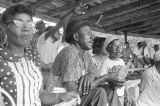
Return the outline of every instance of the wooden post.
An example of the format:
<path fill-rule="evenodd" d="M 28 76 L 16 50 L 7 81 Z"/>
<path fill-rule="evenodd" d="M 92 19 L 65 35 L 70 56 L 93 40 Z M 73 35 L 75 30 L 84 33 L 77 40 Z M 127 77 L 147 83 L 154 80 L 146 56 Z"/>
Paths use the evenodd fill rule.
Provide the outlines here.
<path fill-rule="evenodd" d="M 125 40 L 125 44 L 127 41 L 127 32 L 125 30 L 124 34 Z"/>

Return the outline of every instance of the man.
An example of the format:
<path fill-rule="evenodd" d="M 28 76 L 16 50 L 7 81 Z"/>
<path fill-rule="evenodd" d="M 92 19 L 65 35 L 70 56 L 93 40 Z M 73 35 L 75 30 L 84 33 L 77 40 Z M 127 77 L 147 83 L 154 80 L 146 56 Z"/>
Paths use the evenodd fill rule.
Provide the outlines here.
<path fill-rule="evenodd" d="M 62 50 L 57 56 L 54 62 L 52 67 L 52 71 L 49 82 L 47 88 L 51 92 L 54 86 L 58 86 L 67 88 L 68 91 L 75 91 L 81 95 L 81 97 L 82 101 L 81 106 L 106 106 L 110 100 L 109 101 L 108 95 L 113 95 L 115 94 L 110 94 L 106 92 L 103 88 L 97 86 L 104 82 L 104 78 L 103 80 L 98 80 L 96 83 L 95 79 L 97 68 L 95 64 L 93 62 L 91 57 L 88 52 L 92 47 L 94 37 L 92 33 L 91 32 L 90 23 L 89 23 L 85 21 L 77 20 L 73 20 L 67 25 L 66 30 L 66 34 L 65 38 L 66 42 L 70 44 L 71 45 L 67 47 Z M 111 79 L 116 79 L 117 77 L 113 75 L 108 76 L 109 75 L 106 75 L 108 79 L 114 76 L 115 77 Z M 113 106 L 120 106 L 118 105 L 110 105 Z M 114 101 L 115 102 L 113 98 L 112 101 Z"/>
<path fill-rule="evenodd" d="M 52 26 L 48 26 L 45 31 L 38 39 L 37 45 L 37 49 L 40 55 L 41 59 L 41 61 L 48 65 L 53 63 L 55 58 L 56 57 L 58 53 L 58 49 L 61 43 L 61 38 L 60 40 L 61 34 L 60 35 L 59 30 L 56 34 L 60 37 L 57 37 L 57 40 L 53 40 L 55 39 L 51 37 L 46 38 L 48 39 L 45 38 L 47 33 L 47 31 L 50 31 L 48 30 L 55 28 Z"/>
<path fill-rule="evenodd" d="M 157 44 L 154 45 L 155 54 L 153 56 L 155 62 L 156 62 L 160 60 L 160 54 L 159 45 Z"/>
<path fill-rule="evenodd" d="M 122 51 L 123 57 L 123 58 L 126 64 L 128 62 L 132 55 L 133 54 L 131 49 L 130 46 L 129 42 L 126 42 L 125 45 L 125 49 L 124 47 Z"/>
<path fill-rule="evenodd" d="M 71 19 L 74 15 L 75 16 L 79 15 L 84 14 L 81 9 L 79 5 L 78 7 L 74 8 L 70 13 L 69 11 L 69 14 L 65 16 L 58 22 L 57 26 L 54 27 L 50 26 L 47 28 L 46 29 L 43 34 L 39 37 L 38 41 L 37 48 L 40 54 L 42 61 L 46 64 L 51 64 L 53 63 L 55 58 L 59 52 L 60 48 L 61 49 L 63 49 L 61 43 L 62 43 L 62 39 L 63 35 L 62 37 L 63 34 L 60 34 L 60 28 L 64 27 Z M 61 45 L 61 48 L 60 47 Z"/>
<path fill-rule="evenodd" d="M 41 37 L 41 34 L 45 32 L 46 27 L 44 22 L 45 21 L 41 20 L 37 22 L 35 26 L 36 32 L 33 36 L 31 41 L 30 44 L 33 50 L 34 48 L 36 51 L 37 47 L 37 42 L 40 35 Z"/>
<path fill-rule="evenodd" d="M 60 34 L 60 28 L 64 27 L 71 19 L 74 16 L 84 14 L 80 11 L 77 11 L 80 9 L 78 5 L 76 8 L 75 8 L 71 11 L 59 21 L 55 27 L 51 26 L 47 27 L 45 31 L 41 35 L 38 40 L 37 47 L 38 51 L 40 55 L 41 60 L 43 67 L 42 72 L 45 77 L 44 78 L 44 89 L 46 85 L 45 86 L 47 79 L 48 81 L 48 75 L 52 65 L 55 59 L 55 58 L 59 52 L 60 49 L 63 49 L 64 46 L 62 44 L 62 40 L 63 34 Z"/>

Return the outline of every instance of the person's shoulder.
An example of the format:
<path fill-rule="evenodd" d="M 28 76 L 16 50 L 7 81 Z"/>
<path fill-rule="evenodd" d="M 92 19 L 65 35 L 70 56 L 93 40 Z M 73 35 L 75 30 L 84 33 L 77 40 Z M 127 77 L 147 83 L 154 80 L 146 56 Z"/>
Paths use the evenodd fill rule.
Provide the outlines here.
<path fill-rule="evenodd" d="M 78 54 L 76 53 L 74 48 L 72 46 L 68 46 L 64 48 L 58 53 L 58 54 L 55 59 L 54 63 L 60 62 L 61 61 L 65 61 L 66 60 L 75 58 Z"/>
<path fill-rule="evenodd" d="M 11 71 L 11 69 L 8 64 L 8 61 L 4 58 L 3 57 L 0 53 L 0 78 L 5 75 L 6 75 L 6 70 Z"/>
<path fill-rule="evenodd" d="M 30 57 L 34 57 L 32 55 L 36 56 L 40 56 L 39 55 L 38 51 L 29 47 L 27 47 L 26 46 L 25 51 L 26 54 L 32 56 Z"/>
<path fill-rule="evenodd" d="M 122 58 L 119 58 L 119 61 L 125 62 L 124 61 Z"/>
<path fill-rule="evenodd" d="M 151 67 L 146 69 L 145 70 L 142 74 L 142 78 L 143 76 L 147 77 L 151 77 L 153 74 L 154 73 L 158 70 L 156 68 L 155 65 Z"/>
<path fill-rule="evenodd" d="M 74 55 L 72 54 L 76 55 L 77 50 L 71 45 L 70 45 L 66 47 L 61 50 L 59 54 L 64 55 L 69 55 L 67 56 L 72 55 Z"/>
<path fill-rule="evenodd" d="M 27 48 L 29 47 L 25 48 L 25 56 L 30 60 L 32 60 L 38 67 L 40 64 L 40 56 L 37 50 L 35 50 L 31 48 Z"/>
<path fill-rule="evenodd" d="M 123 64 L 125 64 L 124 60 L 121 58 L 119 58 L 119 62 Z"/>
<path fill-rule="evenodd" d="M 103 65 L 104 63 L 106 65 L 111 63 L 111 61 L 108 56 L 104 61 Z"/>

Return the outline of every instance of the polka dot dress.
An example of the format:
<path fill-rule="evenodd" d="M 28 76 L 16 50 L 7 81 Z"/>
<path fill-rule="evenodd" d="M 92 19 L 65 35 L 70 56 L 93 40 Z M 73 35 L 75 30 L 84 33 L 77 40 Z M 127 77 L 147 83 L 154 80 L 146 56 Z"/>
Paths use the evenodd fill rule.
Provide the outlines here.
<path fill-rule="evenodd" d="M 0 48 L 0 87 L 9 93 L 10 95 L 13 99 L 17 106 L 40 106 L 39 91 L 41 87 L 42 81 L 42 77 L 39 68 L 40 64 L 39 61 L 39 57 L 37 51 L 32 50 L 28 48 L 25 49 L 25 54 L 23 57 L 19 57 L 14 55 L 8 51 L 3 48 Z M 11 104 L 10 100 L 4 95 L 2 95 L 4 99 L 3 100 L 6 106 L 10 106 Z"/>

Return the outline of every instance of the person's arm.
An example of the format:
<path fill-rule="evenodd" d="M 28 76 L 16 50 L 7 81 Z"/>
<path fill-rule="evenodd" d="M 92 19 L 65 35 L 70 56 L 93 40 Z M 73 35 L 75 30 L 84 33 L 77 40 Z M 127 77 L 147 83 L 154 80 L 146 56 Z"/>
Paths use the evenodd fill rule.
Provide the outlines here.
<path fill-rule="evenodd" d="M 73 12 L 69 12 L 71 13 L 67 14 L 67 16 L 63 17 L 57 25 L 57 26 L 51 29 L 47 32 L 46 31 L 45 38 L 46 40 L 48 37 L 52 37 L 53 39 L 51 40 L 55 40 L 55 41 L 59 39 L 60 35 L 59 37 L 59 34 L 55 34 L 59 31 L 60 28 L 66 25 L 74 14 Z"/>
<path fill-rule="evenodd" d="M 109 81 L 110 79 L 109 75 L 107 74 L 104 75 L 96 79 L 95 80 L 92 85 L 92 89 L 99 86 L 104 83 Z"/>
<path fill-rule="evenodd" d="M 71 91 L 73 92 L 68 91 L 64 93 L 52 93 L 52 88 L 53 90 L 55 83 L 54 85 L 54 81 L 51 82 L 53 83 L 46 82 L 51 85 L 47 87 L 49 87 L 50 88 L 43 89 L 43 85 L 40 91 L 40 97 L 42 104 L 49 105 L 57 104 L 57 103 L 71 100 L 73 98 L 79 98 L 79 95 L 75 92 Z M 54 74 L 50 74 L 48 79 L 49 81 L 52 80 L 55 76 L 52 75 Z"/>
<path fill-rule="evenodd" d="M 77 93 L 73 92 L 59 93 L 52 93 L 46 90 L 42 90 L 41 89 L 40 96 L 41 103 L 47 105 L 51 105 L 66 101 L 68 101 L 74 98 L 79 98 L 79 95 Z"/>
<path fill-rule="evenodd" d="M 64 82 L 63 85 L 66 89 L 67 88 L 68 91 L 73 91 L 79 94 L 80 96 L 82 93 L 82 92 L 78 90 L 78 83 L 74 81 L 70 81 L 68 82 Z"/>
<path fill-rule="evenodd" d="M 60 20 L 56 27 L 53 28 L 48 31 L 45 36 L 46 39 L 51 36 L 53 41 L 54 39 L 55 41 L 59 39 L 60 35 L 61 34 L 56 34 L 59 30 L 59 29 L 68 24 L 72 17 L 78 15 L 84 14 L 84 13 L 81 8 L 83 7 L 79 6 L 75 8 L 70 11 L 67 15 L 60 19 Z"/>

